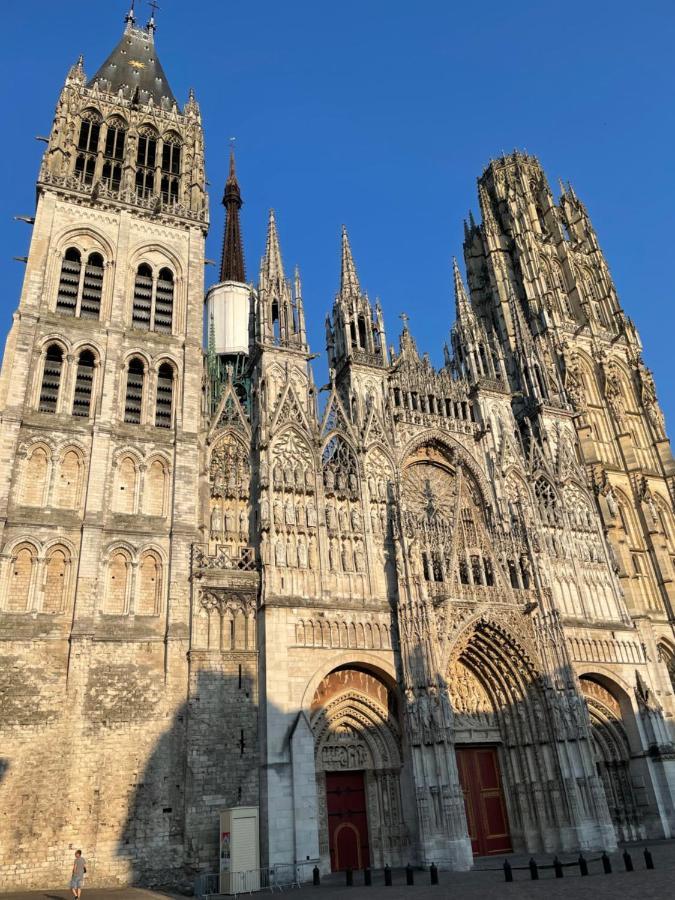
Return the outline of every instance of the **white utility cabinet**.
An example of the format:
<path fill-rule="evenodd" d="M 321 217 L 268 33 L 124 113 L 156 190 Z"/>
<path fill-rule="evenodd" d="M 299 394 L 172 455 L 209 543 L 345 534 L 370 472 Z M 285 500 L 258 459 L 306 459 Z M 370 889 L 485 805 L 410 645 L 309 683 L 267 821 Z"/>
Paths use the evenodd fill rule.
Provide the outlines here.
<path fill-rule="evenodd" d="M 236 807 L 220 811 L 220 879 L 219 892 L 224 895 L 260 889 L 259 880 L 259 807 Z"/>

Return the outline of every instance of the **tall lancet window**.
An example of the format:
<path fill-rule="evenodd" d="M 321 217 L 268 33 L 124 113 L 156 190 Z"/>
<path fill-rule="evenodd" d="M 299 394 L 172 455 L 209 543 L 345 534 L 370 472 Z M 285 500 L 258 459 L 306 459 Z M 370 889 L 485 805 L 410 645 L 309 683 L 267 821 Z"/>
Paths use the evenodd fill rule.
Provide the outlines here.
<path fill-rule="evenodd" d="M 69 315 L 75 315 L 78 299 L 81 270 L 81 252 L 77 249 L 71 246 L 65 252 L 61 267 L 56 307 L 57 311 Z"/>
<path fill-rule="evenodd" d="M 86 263 L 80 301 L 80 317 L 99 319 L 101 305 L 104 269 L 104 262 L 100 253 L 90 253 Z"/>
<path fill-rule="evenodd" d="M 146 329 L 150 328 L 152 308 L 153 282 L 153 275 L 151 267 L 147 263 L 142 263 L 137 270 L 134 286 L 132 320 L 133 328 Z"/>
<path fill-rule="evenodd" d="M 63 349 L 57 344 L 52 344 L 47 349 L 45 356 L 42 380 L 39 401 L 39 410 L 42 412 L 55 413 L 57 410 L 63 366 Z"/>
<path fill-rule="evenodd" d="M 138 197 L 142 199 L 149 197 L 155 193 L 155 173 L 157 150 L 157 134 L 151 128 L 143 128 L 139 134 L 136 167 L 136 189 Z"/>
<path fill-rule="evenodd" d="M 177 135 L 169 134 L 164 137 L 162 149 L 161 174 L 161 193 L 164 203 L 170 204 L 178 201 L 179 193 L 181 158 L 181 143 Z"/>
<path fill-rule="evenodd" d="M 91 185 L 94 179 L 100 134 L 101 116 L 94 110 L 86 110 L 82 113 L 75 165 L 75 174 L 85 185 Z"/>
<path fill-rule="evenodd" d="M 95 364 L 95 358 L 92 350 L 83 350 L 78 357 L 75 387 L 73 402 L 73 416 L 87 418 L 90 416 Z"/>
<path fill-rule="evenodd" d="M 104 153 L 104 162 L 102 172 L 102 179 L 107 188 L 115 192 L 120 189 L 122 177 L 122 164 L 124 157 L 126 138 L 126 125 L 121 119 L 115 118 L 109 121 L 107 125 Z"/>
<path fill-rule="evenodd" d="M 138 357 L 133 357 L 128 364 L 126 389 L 124 421 L 128 423 L 136 424 L 140 424 L 142 415 L 144 387 L 145 379 L 145 367 L 142 359 Z"/>
<path fill-rule="evenodd" d="M 174 370 L 172 365 L 168 363 L 163 363 L 158 370 L 156 404 L 155 425 L 158 427 L 171 428 L 172 424 Z"/>
<path fill-rule="evenodd" d="M 154 313 L 154 330 L 162 332 L 171 333 L 173 320 L 174 278 L 172 271 L 166 267 L 159 270 L 156 287 Z"/>

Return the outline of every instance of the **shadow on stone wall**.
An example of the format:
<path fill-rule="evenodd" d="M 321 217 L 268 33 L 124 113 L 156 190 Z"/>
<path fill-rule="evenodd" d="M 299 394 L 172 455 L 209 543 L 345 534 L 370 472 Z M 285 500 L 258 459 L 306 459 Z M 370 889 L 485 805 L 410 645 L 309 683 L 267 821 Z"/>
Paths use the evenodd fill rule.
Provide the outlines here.
<path fill-rule="evenodd" d="M 4 758 L 0 758 L 0 781 L 1 783 L 5 775 L 9 768 L 10 763 L 8 759 Z"/>
<path fill-rule="evenodd" d="M 257 700 L 251 676 L 230 661 L 231 672 L 203 669 L 191 675 L 188 699 L 173 715 L 171 725 L 160 737 L 134 789 L 127 818 L 117 848 L 117 859 L 124 861 L 132 883 L 149 886 L 169 884 L 191 886 L 196 872 L 217 869 L 219 838 L 219 814 L 222 809 L 242 805 L 259 805 Z M 212 666 L 221 660 L 206 657 L 204 663 Z"/>

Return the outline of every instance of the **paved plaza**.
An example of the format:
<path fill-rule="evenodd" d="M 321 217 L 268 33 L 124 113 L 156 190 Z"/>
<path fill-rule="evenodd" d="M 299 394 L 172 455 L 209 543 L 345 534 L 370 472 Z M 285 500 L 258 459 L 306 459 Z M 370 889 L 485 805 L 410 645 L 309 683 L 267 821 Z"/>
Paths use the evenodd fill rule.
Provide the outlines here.
<path fill-rule="evenodd" d="M 407 886 L 405 870 L 394 870 L 392 887 L 385 887 L 382 870 L 373 872 L 373 885 L 367 888 L 363 883 L 363 872 L 354 872 L 354 887 L 346 887 L 344 874 L 337 874 L 324 878 L 320 887 L 305 885 L 301 888 L 303 900 L 353 900 L 364 897 L 373 900 L 438 900 L 457 897 L 463 900 L 483 900 L 487 898 L 535 898 L 541 900 L 601 900 L 605 898 L 621 898 L 625 900 L 670 900 L 675 897 L 675 840 L 649 843 L 655 866 L 654 871 L 646 870 L 642 843 L 628 846 L 635 868 L 633 872 L 625 872 L 621 853 L 611 855 L 613 873 L 605 876 L 598 854 L 586 854 L 589 861 L 589 875 L 582 878 L 573 856 L 562 856 L 561 860 L 565 865 L 563 879 L 555 879 L 552 868 L 541 868 L 539 881 L 532 881 L 528 870 L 518 868 L 527 866 L 528 857 L 514 856 L 508 857 L 514 869 L 514 883 L 505 883 L 502 868 L 503 858 L 481 859 L 474 871 L 462 873 L 439 872 L 439 886 L 430 886 L 428 871 L 414 870 L 414 886 Z M 84 890 L 83 900 L 177 900 L 183 896 L 172 892 L 134 888 Z M 42 891 L 5 893 L 2 900 L 70 900 L 71 892 L 63 888 Z M 540 855 L 536 857 L 539 866 L 550 866 L 553 858 Z"/>

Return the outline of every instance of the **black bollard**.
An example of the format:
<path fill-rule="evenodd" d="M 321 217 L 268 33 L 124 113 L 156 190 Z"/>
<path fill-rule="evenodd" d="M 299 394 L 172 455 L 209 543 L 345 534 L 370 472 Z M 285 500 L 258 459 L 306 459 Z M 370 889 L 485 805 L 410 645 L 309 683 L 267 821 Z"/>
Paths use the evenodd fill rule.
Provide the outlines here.
<path fill-rule="evenodd" d="M 556 878 L 563 878 L 564 873 L 562 864 L 557 856 L 553 860 L 553 866 Z"/>
<path fill-rule="evenodd" d="M 505 882 L 513 882 L 513 875 L 512 868 L 508 860 L 505 860 L 503 866 L 505 878 Z"/>
<path fill-rule="evenodd" d="M 430 868 L 430 885 L 438 885 L 439 882 L 438 869 L 433 861 Z"/>
<path fill-rule="evenodd" d="M 406 867 L 406 885 L 410 886 L 414 884 L 414 875 L 412 866 L 408 863 Z"/>
<path fill-rule="evenodd" d="M 624 865 L 626 872 L 630 872 L 634 871 L 634 868 L 631 856 L 626 849 L 623 854 Z"/>
<path fill-rule="evenodd" d="M 350 867 L 345 870 L 346 878 L 346 886 L 353 886 L 353 871 Z"/>
<path fill-rule="evenodd" d="M 605 874 L 612 874 L 612 866 L 611 861 L 605 850 L 604 850 L 601 858 L 603 867 L 603 869 Z"/>
<path fill-rule="evenodd" d="M 538 880 L 539 878 L 538 867 L 536 862 L 534 858 L 532 857 L 529 862 L 529 867 L 532 880 Z"/>
<path fill-rule="evenodd" d="M 390 867 L 387 863 L 384 868 L 384 878 L 385 886 L 392 886 L 392 872 Z"/>
<path fill-rule="evenodd" d="M 364 886 L 372 886 L 372 872 L 369 866 L 364 869 Z"/>
<path fill-rule="evenodd" d="M 313 868 L 313 885 L 315 886 L 319 886 L 320 884 L 320 871 L 317 865 Z"/>
<path fill-rule="evenodd" d="M 646 868 L 653 870 L 654 868 L 654 864 L 652 854 L 648 848 L 644 848 L 644 856 Z"/>
<path fill-rule="evenodd" d="M 588 868 L 588 863 L 582 853 L 579 856 L 578 862 L 581 876 L 588 876 L 589 873 Z"/>

